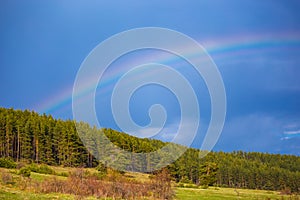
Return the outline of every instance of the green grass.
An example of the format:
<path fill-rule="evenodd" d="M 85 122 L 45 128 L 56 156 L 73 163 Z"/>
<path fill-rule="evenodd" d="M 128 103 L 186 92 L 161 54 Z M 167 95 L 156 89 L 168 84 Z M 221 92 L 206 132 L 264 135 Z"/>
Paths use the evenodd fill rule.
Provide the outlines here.
<path fill-rule="evenodd" d="M 35 180 L 41 182 L 48 179 L 52 177 L 56 177 L 58 179 L 65 180 L 68 178 L 66 177 L 54 175 L 42 174 L 41 174 L 33 172 L 32 171 L 30 176 L 32 180 Z"/>
<path fill-rule="evenodd" d="M 271 191 L 256 190 L 242 189 L 238 189 L 236 190 L 232 188 L 219 188 L 211 187 L 208 189 L 203 189 L 181 188 L 177 188 L 176 191 L 176 198 L 174 199 L 181 200 L 224 200 L 234 200 L 238 199 L 245 200 L 277 200 L 300 199 L 300 197 L 297 197 L 291 198 L 291 196 L 285 195 L 280 195 L 279 192 Z"/>
<path fill-rule="evenodd" d="M 124 174 L 126 178 L 133 180 L 136 180 L 140 182 L 145 182 L 149 181 L 149 175 L 147 174 L 136 172 L 125 172 L 125 174 Z"/>
<path fill-rule="evenodd" d="M 174 188 L 176 195 L 174 199 L 179 200 L 234 200 L 238 199 L 245 200 L 300 200 L 300 196 L 294 197 L 296 196 L 280 195 L 279 192 L 272 191 L 254 190 L 244 189 L 222 188 L 210 187 L 207 189 L 189 188 L 185 188 L 176 187 Z M 21 178 L 18 174 L 18 170 L 14 169 L 8 169 L 0 168 L 0 172 L 5 172 L 11 174 L 15 183 L 9 184 L 4 184 L 0 182 L 0 200 L 4 199 L 7 200 L 46 200 L 55 199 L 68 200 L 79 199 L 72 195 L 56 193 L 47 194 L 35 193 L 29 190 L 22 190 L 16 186 L 16 182 Z M 68 174 L 77 169 L 73 168 L 55 167 L 50 167 L 56 171 L 56 175 L 43 174 L 31 172 L 31 179 L 36 181 L 41 182 L 48 179 L 52 177 L 56 177 L 59 179 L 66 179 L 66 176 L 60 176 L 61 173 Z M 147 174 L 130 172 L 126 172 L 124 176 L 129 179 L 138 181 L 143 182 L 149 181 L 149 175 Z M 97 170 L 93 169 L 85 169 L 89 174 L 97 173 Z M 93 197 L 84 198 L 87 199 L 97 199 Z"/>
<path fill-rule="evenodd" d="M 40 194 L 24 191 L 20 190 L 16 190 L 13 188 L 4 187 L 0 187 L 0 199 L 7 200 L 51 200 L 55 199 L 60 200 L 71 200 L 75 199 L 73 195 L 61 194 L 56 193 L 46 194 Z"/>
<path fill-rule="evenodd" d="M 279 200 L 298 199 L 296 198 L 290 198 L 290 196 L 282 196 L 277 193 L 279 192 L 270 191 L 252 190 L 242 189 L 238 189 L 239 195 L 237 197 L 237 192 L 231 188 L 215 188 L 203 189 L 181 188 L 176 188 L 176 195 L 175 199 L 178 200 L 235 200 L 239 199 L 244 200 L 275 200 L 275 199 Z M 76 199 L 74 195 L 70 195 L 57 193 L 45 194 L 38 194 L 30 192 L 19 190 L 14 189 L 16 188 L 5 187 L 1 186 L 0 189 L 0 199 L 11 200 L 48 200 L 52 199 L 63 200 L 72 200 Z M 92 200 L 97 198 L 89 197 L 91 198 L 85 198 L 88 200 Z"/>

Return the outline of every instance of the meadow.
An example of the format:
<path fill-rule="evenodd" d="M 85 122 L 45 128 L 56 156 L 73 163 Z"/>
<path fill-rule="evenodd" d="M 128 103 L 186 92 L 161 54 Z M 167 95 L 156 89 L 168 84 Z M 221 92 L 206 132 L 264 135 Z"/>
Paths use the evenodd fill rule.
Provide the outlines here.
<path fill-rule="evenodd" d="M 109 197 L 105 198 L 98 198 L 94 196 L 86 196 L 70 194 L 65 194 L 57 192 L 52 192 L 48 193 L 42 192 L 36 188 L 36 184 L 51 180 L 55 178 L 59 180 L 66 181 L 68 175 L 77 171 L 77 168 L 53 167 L 47 166 L 55 172 L 55 174 L 47 174 L 32 172 L 30 174 L 30 178 L 26 179 L 20 174 L 18 169 L 12 169 L 0 168 L 1 177 L 0 192 L 0 199 L 15 200 L 21 200 L 25 199 L 30 200 L 36 200 L 40 199 L 42 200 L 59 199 L 64 200 L 91 199 L 123 199 L 121 198 L 113 198 Z M 174 192 L 173 199 L 180 200 L 218 200 L 222 199 L 229 200 L 234 199 L 257 200 L 298 200 L 300 197 L 295 195 L 283 195 L 276 191 L 242 189 L 211 187 L 205 189 L 197 187 L 196 185 L 179 185 L 172 182 L 172 188 Z M 141 183 L 148 182 L 150 181 L 149 175 L 141 173 L 125 172 L 127 173 L 120 175 L 133 182 L 137 181 Z M 84 174 L 94 174 L 98 171 L 94 169 L 84 169 Z M 160 198 L 150 197 L 136 198 L 139 199 L 158 199 Z"/>
<path fill-rule="evenodd" d="M 281 195 L 280 192 L 275 191 L 255 190 L 245 189 L 223 188 L 215 187 L 211 187 L 207 189 L 182 188 L 176 188 L 176 195 L 175 199 L 182 200 L 237 200 L 235 199 L 247 200 L 296 200 L 300 199 L 300 197 L 299 196 L 291 195 Z"/>

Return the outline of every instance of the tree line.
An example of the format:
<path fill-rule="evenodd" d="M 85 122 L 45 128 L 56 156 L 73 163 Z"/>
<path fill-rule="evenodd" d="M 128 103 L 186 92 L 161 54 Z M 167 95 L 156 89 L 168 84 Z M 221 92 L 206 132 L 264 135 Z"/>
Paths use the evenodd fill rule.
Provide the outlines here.
<path fill-rule="evenodd" d="M 75 125 L 75 121 L 55 119 L 50 115 L 40 115 L 35 112 L 27 110 L 24 111 L 4 108 L 0 108 L 0 156 L 10 158 L 17 162 L 31 162 L 52 165 L 58 165 L 74 167 L 95 167 L 99 165 L 98 159 L 93 155 L 102 155 L 100 151 L 114 151 L 107 144 L 97 143 L 94 139 L 100 131 L 115 145 L 127 151 L 138 153 L 150 153 L 160 149 L 168 144 L 178 151 L 182 150 L 186 150 L 184 154 L 177 160 L 169 165 L 167 167 L 172 177 L 176 182 L 189 183 L 206 186 L 217 186 L 256 189 L 279 190 L 287 190 L 293 192 L 300 192 L 300 157 L 292 155 L 286 155 L 252 152 L 244 152 L 240 151 L 230 152 L 210 152 L 203 158 L 199 157 L 200 150 L 181 146 L 177 144 L 167 143 L 158 140 L 134 137 L 111 129 L 99 129 L 90 126 L 86 123 L 80 122 Z M 130 171 L 148 171 L 160 165 L 162 161 L 160 157 L 147 157 L 148 154 L 141 155 L 144 159 L 138 159 L 119 152 L 112 152 L 111 155 L 118 155 L 113 157 L 108 157 L 104 159 L 109 163 L 117 159 L 125 166 L 113 166 Z M 87 137 L 82 140 L 77 133 L 78 128 L 86 133 Z M 161 155 L 165 159 L 172 159 L 165 155 Z"/>

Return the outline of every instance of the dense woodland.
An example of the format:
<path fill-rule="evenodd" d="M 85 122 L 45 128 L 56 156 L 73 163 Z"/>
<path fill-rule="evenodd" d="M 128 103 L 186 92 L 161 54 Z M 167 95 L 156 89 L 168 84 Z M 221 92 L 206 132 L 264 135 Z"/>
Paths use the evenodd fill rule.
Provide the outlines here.
<path fill-rule="evenodd" d="M 198 157 L 200 150 L 189 148 L 179 159 L 167 167 L 174 180 L 178 182 L 187 183 L 194 183 L 199 185 L 208 186 L 217 185 L 215 186 L 257 189 L 278 190 L 285 190 L 300 193 L 300 157 L 289 155 L 284 155 L 252 152 L 248 153 L 240 151 L 228 153 L 222 152 L 210 152 L 203 158 Z M 49 115 L 40 115 L 34 112 L 26 110 L 24 111 L 4 108 L 0 108 L 0 156 L 10 158 L 17 162 L 29 162 L 42 163 L 50 165 L 57 165 L 77 167 L 95 167 L 99 164 L 96 158 L 86 149 L 76 131 L 75 122 L 69 120 L 65 121 L 56 119 Z M 158 140 L 144 139 L 138 138 L 109 129 L 103 129 L 104 134 L 116 145 L 125 150 L 133 152 L 152 152 L 168 144 Z M 134 163 L 134 158 L 131 163 L 126 163 L 126 170 L 133 171 L 141 171 L 153 167 L 149 162 L 149 159 L 145 158 L 143 163 Z M 82 128 L 83 127 L 88 134 L 95 135 L 100 130 L 85 123 L 80 122 Z M 185 147 L 175 144 L 171 144 L 180 149 Z M 154 160 L 155 165 L 159 165 L 159 157 L 156 164 Z M 96 145 L 95 149 L 100 148 Z"/>

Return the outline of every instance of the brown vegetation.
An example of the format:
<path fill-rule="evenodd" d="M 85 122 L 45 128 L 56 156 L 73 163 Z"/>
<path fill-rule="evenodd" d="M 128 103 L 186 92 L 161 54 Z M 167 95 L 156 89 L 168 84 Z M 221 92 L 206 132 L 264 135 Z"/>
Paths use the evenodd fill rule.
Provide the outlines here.
<path fill-rule="evenodd" d="M 3 184 L 9 184 L 13 183 L 13 178 L 11 174 L 2 170 L 1 171 L 1 180 Z"/>
<path fill-rule="evenodd" d="M 166 169 L 154 176 L 152 180 L 144 183 L 126 179 L 125 177 L 115 172 L 110 173 L 106 178 L 100 180 L 97 176 L 91 175 L 87 175 L 83 169 L 78 169 L 71 174 L 66 180 L 59 179 L 54 177 L 46 180 L 42 182 L 34 182 L 36 192 L 45 193 L 49 193 L 54 192 L 58 193 L 73 194 L 80 198 L 89 196 L 93 196 L 99 198 L 105 198 L 109 197 L 115 199 L 142 199 L 146 198 L 157 199 L 172 199 L 173 194 L 170 177 Z"/>

